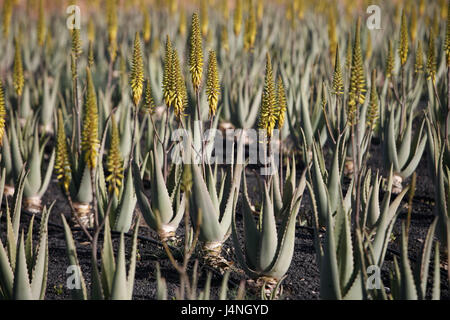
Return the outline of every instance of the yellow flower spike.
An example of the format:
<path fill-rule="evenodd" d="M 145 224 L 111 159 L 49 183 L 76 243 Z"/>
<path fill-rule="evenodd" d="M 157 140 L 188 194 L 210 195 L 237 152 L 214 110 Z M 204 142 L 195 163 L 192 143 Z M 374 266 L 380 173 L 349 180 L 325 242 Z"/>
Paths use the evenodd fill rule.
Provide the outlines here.
<path fill-rule="evenodd" d="M 45 41 L 46 28 L 45 27 L 45 18 L 44 9 L 43 0 L 40 0 L 39 3 L 39 9 L 37 25 L 37 36 L 38 44 L 39 46 L 43 46 Z"/>
<path fill-rule="evenodd" d="M 401 64 L 403 67 L 405 65 L 408 57 L 408 48 L 409 44 L 408 35 L 408 27 L 407 25 L 405 12 L 404 11 L 402 12 L 401 21 L 400 37 L 399 46 L 399 53 Z"/>
<path fill-rule="evenodd" d="M 94 42 L 95 38 L 95 25 L 93 21 L 93 19 L 90 19 L 88 23 L 88 40 Z"/>
<path fill-rule="evenodd" d="M 208 16 L 208 5 L 206 0 L 201 0 L 200 7 L 201 27 L 201 32 L 203 37 L 206 37 L 208 33 L 208 23 L 209 25 Z"/>
<path fill-rule="evenodd" d="M 172 15 L 177 11 L 178 7 L 178 0 L 169 0 L 168 3 L 168 7 L 170 15 Z"/>
<path fill-rule="evenodd" d="M 227 53 L 229 51 L 229 47 L 228 30 L 227 25 L 223 25 L 222 27 L 221 36 L 221 45 Z"/>
<path fill-rule="evenodd" d="M 233 28 L 234 34 L 238 37 L 241 31 L 242 23 L 242 5 L 241 0 L 236 0 L 235 4 L 235 8 L 233 18 Z"/>
<path fill-rule="evenodd" d="M 225 21 L 228 21 L 229 17 L 230 10 L 229 9 L 229 2 L 227 1 L 220 1 L 220 9 L 222 13 L 223 17 Z"/>
<path fill-rule="evenodd" d="M 256 13 L 258 23 L 259 22 L 261 22 L 263 18 L 264 12 L 264 1 L 262 0 L 257 0 Z"/>
<path fill-rule="evenodd" d="M 19 98 L 22 94 L 23 89 L 24 85 L 24 76 L 21 51 L 20 43 L 20 39 L 16 38 L 15 41 L 15 52 L 13 70 L 13 83 L 15 91 Z"/>
<path fill-rule="evenodd" d="M 181 10 L 179 16 L 179 31 L 180 35 L 185 36 L 186 32 L 186 15 L 185 10 Z"/>
<path fill-rule="evenodd" d="M 123 160 L 120 151 L 120 139 L 117 124 L 115 120 L 114 115 L 112 115 L 111 120 L 110 143 L 108 155 L 107 160 L 107 167 L 109 174 L 106 179 L 106 181 L 108 184 L 108 189 L 109 193 L 114 192 L 117 198 L 119 195 L 119 188 L 122 184 L 123 178 Z"/>
<path fill-rule="evenodd" d="M 143 60 L 141 50 L 141 46 L 139 34 L 137 31 L 135 35 L 132 63 L 130 82 L 131 87 L 132 91 L 133 102 L 136 107 L 138 106 L 143 92 L 144 71 Z"/>
<path fill-rule="evenodd" d="M 88 54 L 88 64 L 89 68 L 92 68 L 94 64 L 94 55 L 93 42 L 91 41 L 89 41 Z"/>
<path fill-rule="evenodd" d="M 209 58 L 207 71 L 206 90 L 207 97 L 209 106 L 209 116 L 211 117 L 215 115 L 217 107 L 220 94 L 220 87 L 216 55 L 215 51 L 211 50 L 209 53 Z"/>
<path fill-rule="evenodd" d="M 441 19 L 443 19 L 443 20 L 448 18 L 448 0 L 440 0 L 440 5 Z"/>
<path fill-rule="evenodd" d="M 339 57 L 339 47 L 337 43 L 335 51 L 336 52 L 333 79 L 332 85 L 333 93 L 336 95 L 343 95 L 344 84 L 343 79 L 342 70 Z"/>
<path fill-rule="evenodd" d="M 146 83 L 146 87 L 144 99 L 144 108 L 146 112 L 150 114 L 154 113 L 155 105 L 153 98 L 150 81 L 147 78 Z"/>
<path fill-rule="evenodd" d="M 203 66 L 203 58 L 202 37 L 200 31 L 200 26 L 198 14 L 194 13 L 192 17 L 191 33 L 190 38 L 190 46 L 189 63 L 192 82 L 194 90 L 198 92 L 202 80 Z"/>
<path fill-rule="evenodd" d="M 250 0 L 249 9 L 249 14 L 245 24 L 244 41 L 244 48 L 247 52 L 253 48 L 256 38 L 257 29 L 255 11 L 253 7 L 253 2 L 254 1 Z"/>
<path fill-rule="evenodd" d="M 419 3 L 419 12 L 420 16 L 424 16 L 423 15 L 425 11 L 425 0 L 420 0 Z"/>
<path fill-rule="evenodd" d="M 434 35 L 432 29 L 430 29 L 429 41 L 428 43 L 427 64 L 427 76 L 428 74 L 427 80 L 432 80 L 433 84 L 435 83 L 436 79 L 436 59 L 435 48 Z"/>
<path fill-rule="evenodd" d="M 145 43 L 149 43 L 149 42 L 151 38 L 151 28 L 150 15 L 148 11 L 144 8 L 143 19 L 143 38 Z"/>
<path fill-rule="evenodd" d="M 259 122 L 258 127 L 265 130 L 266 135 L 270 138 L 272 135 L 277 119 L 277 108 L 275 88 L 272 69 L 271 59 L 269 53 L 267 53 L 266 62 L 265 82 L 262 97 L 260 111 Z"/>
<path fill-rule="evenodd" d="M 81 147 L 84 154 L 84 159 L 90 169 L 95 169 L 97 165 L 97 160 L 99 145 L 100 143 L 98 137 L 98 111 L 96 94 L 90 70 L 89 68 L 86 68 L 87 80 L 87 88 L 83 122 L 82 138 Z"/>
<path fill-rule="evenodd" d="M 349 71 L 351 70 L 352 60 L 352 44 L 351 35 L 349 35 L 348 38 L 346 50 L 346 61 L 345 65 L 347 70 Z"/>
<path fill-rule="evenodd" d="M 277 109 L 277 113 L 278 127 L 281 131 L 284 125 L 287 106 L 286 93 L 284 85 L 281 76 L 279 76 L 278 79 L 276 91 Z"/>
<path fill-rule="evenodd" d="M 55 166 L 54 166 L 57 177 L 66 192 L 69 191 L 69 187 L 71 180 L 71 167 L 66 135 L 64 127 L 63 115 L 61 109 L 58 109 L 58 125 L 56 141 L 56 151 Z"/>
<path fill-rule="evenodd" d="M 446 34 L 444 48 L 446 56 L 446 63 L 447 67 L 450 67 L 450 1 L 448 2 L 447 17 L 447 21 Z"/>
<path fill-rule="evenodd" d="M 358 17 L 356 28 L 355 37 L 352 54 L 352 62 L 350 82 L 350 86 L 348 107 L 347 114 L 349 123 L 352 125 L 357 123 L 358 119 L 356 119 L 356 107 L 358 103 L 363 104 L 365 100 L 365 81 L 361 48 L 360 37 L 360 29 L 361 21 Z"/>
<path fill-rule="evenodd" d="M 369 32 L 367 37 L 366 50 L 366 57 L 365 55 L 366 60 L 370 60 L 370 59 L 372 56 L 372 37 L 370 31 Z"/>
<path fill-rule="evenodd" d="M 108 38 L 109 44 L 108 49 L 111 61 L 115 61 L 117 54 L 117 29 L 118 31 L 117 15 L 116 0 L 107 0 L 106 5 L 107 24 L 108 34 Z"/>
<path fill-rule="evenodd" d="M 174 86 L 174 92 L 173 101 L 174 113 L 179 122 L 181 121 L 181 117 L 185 115 L 184 111 L 187 104 L 187 91 L 185 82 L 183 74 L 181 70 L 178 54 L 174 48 L 172 55 L 173 80 Z"/>
<path fill-rule="evenodd" d="M 82 50 L 81 37 L 80 30 L 75 28 L 74 28 L 71 33 L 72 52 L 75 56 L 76 58 L 80 57 L 83 51 Z"/>
<path fill-rule="evenodd" d="M 392 77 L 395 65 L 395 59 L 392 41 L 389 41 L 388 48 L 387 58 L 386 63 L 386 77 L 388 78 Z"/>
<path fill-rule="evenodd" d="M 4 92 L 2 82 L 0 79 L 0 147 L 2 146 L 4 133 L 5 133 L 6 119 L 6 112 L 5 103 Z"/>
<path fill-rule="evenodd" d="M 13 0 L 5 0 L 3 4 L 2 17 L 3 36 L 6 38 L 9 36 L 9 32 L 10 28 L 12 15 L 13 11 Z"/>
<path fill-rule="evenodd" d="M 415 73 L 422 73 L 423 71 L 423 53 L 422 42 L 420 41 L 418 41 L 417 50 L 416 48 L 415 66 Z"/>
<path fill-rule="evenodd" d="M 173 100 L 174 91 L 173 93 L 173 73 L 172 60 L 173 50 L 171 42 L 168 34 L 166 39 L 165 54 L 164 66 L 163 79 L 163 97 L 165 104 L 169 109 L 171 105 Z"/>
<path fill-rule="evenodd" d="M 416 7 L 414 6 L 412 6 L 411 19 L 410 26 L 411 38 L 411 42 L 414 44 L 417 36 L 417 16 Z"/>
<path fill-rule="evenodd" d="M 335 51 L 337 43 L 336 26 L 335 12 L 333 7 L 330 7 L 328 14 L 328 39 L 329 51 L 331 59 L 332 60 L 336 55 L 336 51 Z"/>
<path fill-rule="evenodd" d="M 367 127 L 368 127 L 372 130 L 376 128 L 379 112 L 379 103 L 378 96 L 376 88 L 376 70 L 374 69 L 372 73 L 371 84 L 370 96 L 370 100 L 368 110 L 367 121 Z"/>
<path fill-rule="evenodd" d="M 302 20 L 304 18 L 304 14 L 305 10 L 304 0 L 296 0 L 297 2 L 297 15 L 300 20 Z"/>

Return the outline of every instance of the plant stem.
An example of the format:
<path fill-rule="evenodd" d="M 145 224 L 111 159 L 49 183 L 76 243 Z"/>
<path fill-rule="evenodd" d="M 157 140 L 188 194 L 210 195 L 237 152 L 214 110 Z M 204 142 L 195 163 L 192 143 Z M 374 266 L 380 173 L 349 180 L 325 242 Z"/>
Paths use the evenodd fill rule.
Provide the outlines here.
<path fill-rule="evenodd" d="M 198 88 L 196 91 L 196 103 L 197 113 L 199 124 L 200 135 L 201 143 L 201 149 L 202 147 L 201 154 L 201 161 L 203 173 L 204 176 L 206 176 L 205 163 L 204 164 L 205 152 L 205 148 L 203 136 L 203 127 L 200 110 L 200 94 Z"/>
<path fill-rule="evenodd" d="M 166 143 L 168 132 L 169 113 L 169 109 L 167 107 L 165 113 L 166 111 L 165 127 L 164 131 L 163 148 L 163 170 L 164 180 L 167 181 L 167 165 L 168 160 L 167 147 L 167 141 Z"/>
<path fill-rule="evenodd" d="M 400 130 L 400 134 L 402 134 L 404 126 L 405 126 L 406 118 L 406 94 L 405 75 L 405 69 L 404 65 L 402 65 L 401 70 L 401 83 L 402 91 L 401 108 L 402 106 L 401 113 L 401 117 Z"/>

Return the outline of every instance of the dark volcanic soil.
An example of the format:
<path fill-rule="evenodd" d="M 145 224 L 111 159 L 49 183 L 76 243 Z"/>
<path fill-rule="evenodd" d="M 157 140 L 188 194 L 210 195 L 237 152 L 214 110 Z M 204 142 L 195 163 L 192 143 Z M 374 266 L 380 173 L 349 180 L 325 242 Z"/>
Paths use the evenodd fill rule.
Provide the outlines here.
<path fill-rule="evenodd" d="M 70 291 L 66 287 L 68 260 L 66 254 L 65 241 L 60 214 L 70 217 L 70 210 L 55 180 L 51 184 L 42 202 L 50 206 L 51 201 L 56 201 L 50 217 L 49 230 L 49 269 L 46 299 L 70 299 Z M 283 299 L 319 299 L 320 276 L 316 261 L 312 229 L 298 226 L 296 233 L 295 253 L 287 277 L 283 282 L 284 290 Z M 174 291 L 178 284 L 178 275 L 162 251 L 162 247 L 150 239 L 157 239 L 156 234 L 145 226 L 141 226 L 139 234 L 138 250 L 139 256 L 137 264 L 134 291 L 134 299 L 156 299 L 155 262 L 160 261 L 162 274 L 166 279 L 170 297 L 174 297 Z M 420 253 L 427 230 L 433 218 L 434 196 L 434 188 L 427 169 L 426 156 L 425 154 L 417 170 L 418 177 L 417 184 L 413 205 L 409 248 L 410 258 L 415 260 Z M 385 286 L 389 286 L 388 270 L 392 265 L 393 257 L 399 248 L 400 221 L 406 218 L 406 207 L 407 197 L 405 197 L 399 218 L 394 229 L 395 239 L 390 245 L 382 275 Z M 86 239 L 80 230 L 74 230 L 74 236 L 78 250 L 78 256 L 88 287 L 90 282 L 90 246 L 86 243 Z M 369 163 L 373 170 L 383 167 L 379 145 L 373 144 L 371 150 L 372 157 Z M 249 190 L 249 194 L 253 201 L 260 201 L 260 196 L 254 175 L 247 171 Z M 450 299 L 447 275 L 442 269 L 441 282 L 441 299 Z M 311 213 L 310 199 L 306 190 L 299 215 L 310 217 Z M 229 286 L 232 292 L 236 292 L 236 287 L 245 276 L 236 272 L 231 272 Z M 214 272 L 212 284 L 212 298 L 217 297 L 222 277 L 219 272 Z M 231 237 L 226 243 L 224 255 L 227 259 L 235 261 Z M 199 265 L 199 288 L 203 289 L 206 273 L 212 269 Z M 27 226 L 30 216 L 24 213 L 22 217 L 22 226 Z M 240 211 L 238 203 L 238 227 L 241 228 Z M 131 247 L 131 236 L 127 235 L 127 248 Z M 181 224 L 177 233 L 182 236 L 184 228 Z M 118 234 L 113 234 L 114 242 L 117 248 Z M 38 223 L 35 222 L 35 237 L 38 232 Z M 250 293 L 247 298 L 255 298 Z M 4 216 L 1 223 L 4 227 Z M 297 171 L 300 175 L 300 166 Z"/>

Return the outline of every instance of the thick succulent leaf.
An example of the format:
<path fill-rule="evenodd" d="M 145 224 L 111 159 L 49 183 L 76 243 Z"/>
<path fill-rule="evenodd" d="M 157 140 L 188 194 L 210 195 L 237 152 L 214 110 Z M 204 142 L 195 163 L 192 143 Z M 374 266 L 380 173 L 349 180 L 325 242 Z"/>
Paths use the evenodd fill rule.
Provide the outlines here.
<path fill-rule="evenodd" d="M 420 161 L 426 146 L 427 138 L 426 136 L 421 139 L 419 144 L 417 146 L 416 151 L 414 155 L 405 169 L 403 169 L 400 173 L 403 178 L 406 178 L 412 175 L 412 174 L 416 169 Z"/>
<path fill-rule="evenodd" d="M 193 223 L 197 223 L 198 215 L 201 214 L 200 234 L 199 239 L 204 242 L 222 241 L 224 237 L 224 233 L 222 231 L 218 220 L 219 214 L 216 210 L 207 189 L 206 185 L 199 168 L 196 164 L 191 165 L 192 176 L 193 180 L 191 198 L 193 206 L 191 211 Z"/>
<path fill-rule="evenodd" d="M 102 285 L 105 296 L 109 297 L 111 292 L 113 279 L 114 279 L 115 269 L 116 266 L 115 263 L 113 246 L 111 236 L 111 231 L 109 221 L 109 219 L 105 219 L 103 245 L 101 257 L 102 257 L 101 262 L 101 271 Z"/>
<path fill-rule="evenodd" d="M 187 197 L 185 193 L 183 193 L 180 203 L 178 207 L 178 210 L 173 218 L 170 222 L 169 225 L 170 225 L 176 229 L 181 221 L 184 215 L 186 206 Z"/>
<path fill-rule="evenodd" d="M 264 202 L 262 209 L 262 223 L 260 233 L 259 254 L 257 262 L 257 268 L 262 271 L 266 270 L 270 267 L 274 260 L 277 249 L 278 239 L 275 216 L 274 215 L 273 203 L 270 197 L 269 191 L 267 185 L 265 185 Z"/>
<path fill-rule="evenodd" d="M 139 231 L 140 221 L 140 217 L 137 218 L 137 219 L 135 228 L 133 233 L 133 237 L 131 254 L 129 268 L 127 280 L 127 284 L 128 290 L 127 289 L 129 299 L 131 300 L 132 298 L 134 285 L 135 275 L 136 264 L 137 254 L 137 239 Z"/>
<path fill-rule="evenodd" d="M 439 246 L 439 242 L 436 242 L 434 254 L 434 264 L 433 283 L 432 296 L 432 300 L 440 300 L 440 262 L 439 251 L 440 253 Z"/>
<path fill-rule="evenodd" d="M 82 175 L 81 182 L 78 189 L 78 193 L 76 197 L 76 201 L 82 203 L 90 203 L 92 200 L 92 190 L 91 175 L 89 167 L 86 165 L 83 170 Z"/>
<path fill-rule="evenodd" d="M 16 178 L 20 176 L 22 168 L 23 168 L 24 164 L 21 151 L 20 148 L 19 140 L 17 136 L 17 132 L 15 126 L 11 124 L 10 128 L 11 136 L 10 148 L 11 146 L 11 156 L 13 167 L 14 175 Z"/>
<path fill-rule="evenodd" d="M 370 228 L 375 225 L 378 220 L 380 216 L 379 190 L 380 184 L 380 179 L 377 172 L 377 174 L 375 178 L 373 188 L 371 189 L 369 201 L 368 206 L 368 217 L 367 221 L 368 223 L 368 227 Z"/>
<path fill-rule="evenodd" d="M 238 262 L 244 271 L 249 277 L 253 278 L 258 276 L 258 272 L 252 268 L 248 265 L 247 266 L 246 260 L 242 251 L 241 246 L 237 232 L 236 227 L 236 214 L 234 213 L 232 217 L 232 235 L 233 243 L 235 250 L 236 258 Z"/>
<path fill-rule="evenodd" d="M 43 299 L 45 292 L 47 283 L 48 265 L 48 219 L 54 203 L 47 209 L 45 207 L 42 213 L 39 237 L 39 244 L 38 251 L 35 258 L 32 275 L 31 290 L 32 288 L 33 299 Z"/>
<path fill-rule="evenodd" d="M 158 230 L 158 226 L 155 215 L 152 210 L 149 202 L 145 193 L 143 183 L 141 177 L 140 171 L 138 166 L 134 161 L 132 165 L 133 171 L 134 183 L 136 194 L 137 201 L 140 209 L 144 218 L 146 223 L 154 230 Z"/>
<path fill-rule="evenodd" d="M 170 222 L 174 215 L 172 206 L 172 202 L 169 195 L 165 182 L 164 177 L 162 173 L 161 166 L 158 156 L 156 155 L 156 151 L 154 151 L 153 154 L 154 165 L 153 170 L 153 176 L 151 182 L 151 206 L 154 213 L 158 212 L 162 224 L 166 224 Z"/>
<path fill-rule="evenodd" d="M 112 287 L 110 299 L 113 300 L 129 300 L 127 280 L 126 267 L 125 252 L 124 235 L 125 234 L 121 233 L 120 238 L 120 242 L 118 252 L 117 263 L 112 284 Z"/>
<path fill-rule="evenodd" d="M 36 129 L 34 134 L 33 145 L 28 161 L 28 168 L 29 172 L 26 180 L 24 192 L 25 197 L 31 197 L 37 195 L 42 182 L 41 177 L 41 162 L 39 140 L 39 136 Z"/>
<path fill-rule="evenodd" d="M 25 252 L 29 274 L 31 277 L 33 265 L 33 227 L 35 215 L 33 214 L 30 220 L 29 227 L 28 225 L 28 230 L 25 242 Z"/>
<path fill-rule="evenodd" d="M 48 163 L 47 170 L 45 174 L 44 179 L 40 185 L 40 188 L 38 192 L 38 196 L 41 197 L 43 196 L 47 189 L 51 180 L 51 178 L 53 171 L 55 161 L 55 157 L 56 153 L 54 148 L 53 150 Z"/>
<path fill-rule="evenodd" d="M 320 295 L 321 299 L 332 300 L 339 300 L 342 298 L 341 293 L 339 277 L 339 271 L 336 250 L 337 249 L 335 241 L 334 229 L 333 222 L 333 217 L 328 209 L 328 215 L 326 223 L 326 228 L 327 230 L 325 238 L 324 249 L 323 247 L 324 253 L 320 265 Z"/>
<path fill-rule="evenodd" d="M 14 274 L 9 261 L 7 252 L 6 251 L 0 238 L 0 284 L 1 292 L 0 297 L 8 299 L 12 299 L 13 289 Z"/>
<path fill-rule="evenodd" d="M 127 172 L 124 189 L 121 197 L 121 201 L 118 208 L 117 213 L 117 217 L 114 226 L 114 230 L 120 232 L 128 232 L 131 226 L 134 210 L 136 206 L 137 199 L 136 198 L 136 193 L 134 189 L 134 185 L 133 180 L 132 171 L 130 168 Z"/>
<path fill-rule="evenodd" d="M 339 154 L 340 140 L 339 138 L 335 146 L 333 160 L 332 165 L 330 169 L 327 187 L 329 195 L 329 202 L 330 208 L 332 213 L 334 213 L 339 205 L 340 196 L 341 192 L 341 180 L 340 171 Z"/>
<path fill-rule="evenodd" d="M 157 290 L 157 295 L 156 299 L 159 300 L 167 300 L 167 287 L 165 279 L 161 276 L 160 266 L 158 262 L 156 262 L 156 270 Z"/>
<path fill-rule="evenodd" d="M 216 209 L 216 211 L 218 214 L 220 209 L 218 194 L 217 196 L 216 186 L 217 182 L 215 177 L 213 174 L 211 167 L 208 165 L 206 169 L 206 182 L 208 190 L 208 192 L 211 198 L 211 200 L 213 204 Z"/>
<path fill-rule="evenodd" d="M 393 226 L 398 215 L 397 210 L 403 198 L 407 192 L 409 188 L 405 188 L 395 199 L 391 204 L 388 209 L 383 210 L 379 219 L 376 226 L 376 233 L 375 237 L 373 241 L 373 245 L 374 261 L 376 261 L 378 266 L 380 266 L 383 264 L 384 258 L 391 233 Z M 389 201 L 385 201 L 385 203 L 389 204 Z M 387 199 L 391 198 L 389 195 Z"/>
<path fill-rule="evenodd" d="M 294 197 L 284 217 L 279 230 L 277 249 L 274 259 L 269 271 L 266 274 L 279 280 L 282 279 L 288 270 L 291 263 L 294 251 L 296 218 L 300 208 L 303 193 L 306 186 L 306 169 L 303 173 L 298 187 L 295 191 Z"/>
<path fill-rule="evenodd" d="M 245 250 L 245 254 L 247 263 L 251 269 L 256 269 L 256 265 L 259 253 L 260 233 L 255 222 L 251 208 L 250 203 L 247 192 L 247 185 L 245 175 L 244 176 L 244 189 L 242 209 L 243 220 L 244 226 Z M 233 212 L 233 217 L 235 214 Z"/>
<path fill-rule="evenodd" d="M 16 266 L 14 274 L 13 299 L 16 300 L 29 300 L 33 299 L 32 291 L 31 290 L 26 261 L 24 241 L 24 235 L 22 231 L 19 243 L 16 259 Z"/>
<path fill-rule="evenodd" d="M 313 162 L 312 166 L 311 179 L 316 199 L 319 216 L 319 222 L 321 226 L 325 225 L 327 217 L 328 207 L 328 196 L 326 186 L 324 182 L 321 170 L 320 170 L 318 154 L 316 148 L 313 148 Z"/>
<path fill-rule="evenodd" d="M 418 300 L 418 295 L 413 274 L 411 268 L 408 256 L 407 239 L 405 229 L 405 225 L 403 222 L 402 226 L 401 249 L 400 276 L 401 274 L 401 295 L 402 299 L 407 300 Z"/>
<path fill-rule="evenodd" d="M 12 229 L 15 239 L 15 243 L 10 243 L 15 246 L 18 241 L 21 213 L 22 205 L 22 201 L 24 190 L 25 182 L 28 174 L 23 167 L 22 169 L 16 183 L 13 199 L 13 206 L 12 210 L 13 214 L 12 219 L 12 225 L 13 229 Z"/>
<path fill-rule="evenodd" d="M 420 289 L 418 293 L 420 299 L 425 299 L 427 282 L 428 282 L 428 275 L 433 239 L 438 219 L 439 218 L 435 218 L 430 226 L 428 230 L 422 250 L 421 254 L 418 260 L 415 274 L 416 282 L 419 286 Z"/>
<path fill-rule="evenodd" d="M 62 220 L 64 228 L 66 244 L 66 249 L 69 262 L 70 266 L 75 266 L 79 269 L 80 283 L 81 285 L 79 290 L 75 288 L 71 290 L 72 298 L 76 300 L 87 300 L 87 291 L 83 275 L 82 276 L 81 270 L 77 256 L 75 243 L 74 242 L 70 228 L 65 219 L 64 215 L 61 215 Z"/>
<path fill-rule="evenodd" d="M 399 172 L 401 168 L 400 168 L 398 160 L 396 142 L 395 128 L 394 111 L 390 112 L 389 118 L 386 130 L 386 135 L 385 139 L 387 140 L 386 147 L 386 153 L 389 165 L 393 164 L 394 170 L 395 172 Z"/>
<path fill-rule="evenodd" d="M 352 240 L 351 231 L 350 220 L 346 212 L 344 211 L 342 206 L 338 206 L 336 215 L 340 215 L 342 217 L 341 222 L 342 223 L 340 236 L 337 249 L 337 257 L 341 287 L 342 290 L 350 281 L 354 270 L 354 264 Z"/>
<path fill-rule="evenodd" d="M 404 167 L 410 155 L 411 148 L 412 134 L 412 122 L 414 117 L 412 113 L 411 113 L 409 117 L 406 129 L 402 137 L 402 139 L 399 150 L 398 151 L 398 163 L 400 168 Z"/>

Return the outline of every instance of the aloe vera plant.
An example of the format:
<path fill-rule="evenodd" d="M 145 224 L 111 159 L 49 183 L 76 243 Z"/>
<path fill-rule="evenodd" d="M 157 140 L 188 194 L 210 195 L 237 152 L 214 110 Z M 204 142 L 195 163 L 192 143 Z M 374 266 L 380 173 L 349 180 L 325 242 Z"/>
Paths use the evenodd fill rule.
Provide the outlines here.
<path fill-rule="evenodd" d="M 385 156 L 385 163 L 389 166 L 393 165 L 394 171 L 394 193 L 399 193 L 402 189 L 402 184 L 403 180 L 409 177 L 416 169 L 418 165 L 426 146 L 427 138 L 427 133 L 423 131 L 425 123 L 423 120 L 418 132 L 417 130 L 413 137 L 412 124 L 414 117 L 414 113 L 409 113 L 407 124 L 404 132 L 399 132 L 395 124 L 397 118 L 401 116 L 400 110 L 393 109 L 386 118 L 384 126 L 383 145 Z"/>
<path fill-rule="evenodd" d="M 431 253 L 433 246 L 433 237 L 437 220 L 435 219 L 429 228 L 420 257 L 417 262 L 413 270 L 412 264 L 408 256 L 408 238 L 405 229 L 405 223 L 402 223 L 401 248 L 401 253 L 400 258 L 394 257 L 394 268 L 391 272 L 391 279 L 392 295 L 393 299 L 406 300 L 425 300 L 427 296 L 427 291 Z M 439 242 L 436 242 L 434 248 L 434 259 L 432 260 L 433 270 L 431 300 L 440 300 L 440 271 Z"/>
<path fill-rule="evenodd" d="M 217 188 L 217 166 L 214 174 L 210 166 L 207 166 L 206 178 L 204 178 L 200 167 L 196 164 L 185 164 L 192 173 L 193 185 L 193 191 L 190 195 L 191 210 L 190 212 L 194 226 L 200 230 L 199 239 L 203 244 L 203 248 L 206 258 L 211 257 L 220 256 L 223 244 L 230 235 L 232 217 L 236 212 L 236 206 L 239 193 L 241 178 L 243 170 L 243 141 L 242 136 L 238 140 L 236 161 L 233 158 L 227 169 L 226 175 L 222 177 L 222 181 L 218 191 Z"/>
<path fill-rule="evenodd" d="M 33 236 L 34 214 L 30 221 L 27 234 L 25 239 L 24 230 L 20 231 L 21 203 L 27 174 L 23 170 L 18 181 L 13 200 L 13 207 L 6 210 L 6 247 L 0 239 L 0 297 L 3 299 L 26 300 L 33 300 L 44 299 L 47 285 L 48 263 L 48 228 L 47 230 L 48 219 L 52 206 L 48 208 L 44 207 L 41 217 L 38 246 L 33 249 Z"/>
<path fill-rule="evenodd" d="M 129 262 L 128 273 L 126 269 L 125 246 L 124 233 L 120 233 L 120 242 L 116 257 L 114 257 L 110 226 L 107 220 L 104 225 L 104 234 L 103 247 L 101 257 L 101 272 L 99 272 L 97 265 L 94 264 L 95 259 L 92 260 L 91 271 L 92 281 L 91 286 L 90 297 L 88 294 L 84 278 L 82 274 L 77 256 L 75 243 L 70 229 L 63 215 L 61 215 L 64 227 L 66 243 L 67 254 L 69 261 L 72 266 L 76 266 L 79 279 L 81 284 L 79 289 L 72 290 L 72 295 L 73 299 L 82 300 L 92 299 L 93 300 L 131 300 L 132 298 L 134 285 L 136 264 L 137 238 L 139 226 L 139 220 L 137 221 L 133 235 L 130 263 Z"/>
<path fill-rule="evenodd" d="M 273 198 L 267 185 L 264 186 L 264 195 L 263 204 L 261 209 L 259 223 L 255 222 L 252 211 L 250 201 L 247 194 L 244 195 L 243 211 L 244 229 L 244 249 L 242 249 L 236 227 L 236 215 L 234 214 L 232 218 L 232 232 L 235 249 L 236 258 L 243 269 L 248 276 L 253 279 L 263 288 L 265 293 L 269 296 L 275 291 L 276 294 L 279 283 L 284 277 L 289 268 L 294 250 L 296 218 L 299 210 L 304 190 L 306 186 L 306 169 L 303 173 L 298 186 L 295 190 L 281 222 L 280 226 L 277 228 L 274 212 Z"/>
<path fill-rule="evenodd" d="M 55 150 L 52 151 L 46 171 L 43 170 L 45 141 L 41 144 L 37 128 L 30 129 L 35 134 L 28 138 L 33 142 L 29 144 L 22 140 L 24 134 L 19 126 L 11 125 L 11 139 L 10 143 L 12 164 L 15 179 L 18 179 L 22 168 L 26 167 L 29 172 L 25 181 L 24 190 L 24 208 L 31 212 L 39 212 L 42 210 L 41 199 L 48 187 L 51 177 L 55 160 Z"/>
<path fill-rule="evenodd" d="M 181 184 L 180 166 L 174 166 L 173 171 L 174 172 L 172 188 L 169 190 L 162 173 L 160 161 L 155 149 L 151 157 L 152 166 L 151 185 L 151 197 L 149 201 L 144 191 L 141 173 L 137 164 L 133 162 L 133 172 L 134 184 L 136 192 L 137 201 L 140 209 L 146 222 L 151 228 L 157 232 L 162 241 L 166 241 L 174 238 L 176 230 L 184 214 L 185 197 L 180 195 L 180 182 Z"/>
<path fill-rule="evenodd" d="M 367 216 L 374 217 L 375 223 L 368 230 L 367 234 L 356 229 L 356 233 L 352 233 L 351 222 L 352 212 L 351 208 L 345 205 L 342 194 L 339 195 L 339 201 L 334 216 L 329 206 L 326 223 L 326 233 L 324 243 L 319 239 L 319 216 L 315 197 L 313 196 L 313 205 L 315 220 L 315 244 L 321 276 L 321 299 L 366 299 L 371 296 L 382 298 L 387 297 L 384 291 L 373 293 L 366 286 L 367 276 L 365 268 L 369 265 L 377 265 L 380 269 L 383 263 L 392 229 L 398 215 L 398 208 L 401 201 L 408 189 L 406 187 L 390 204 L 391 192 L 387 193 L 381 205 L 378 199 L 379 185 L 380 181 L 377 176 L 374 187 L 370 188 L 365 197 L 369 200 L 364 208 Z M 388 190 L 392 189 L 393 179 L 392 171 L 388 183 Z M 313 195 L 312 187 L 308 182 L 308 187 Z M 362 228 L 366 229 L 365 224 L 361 224 Z M 355 243 L 351 238 L 356 237 Z"/>

